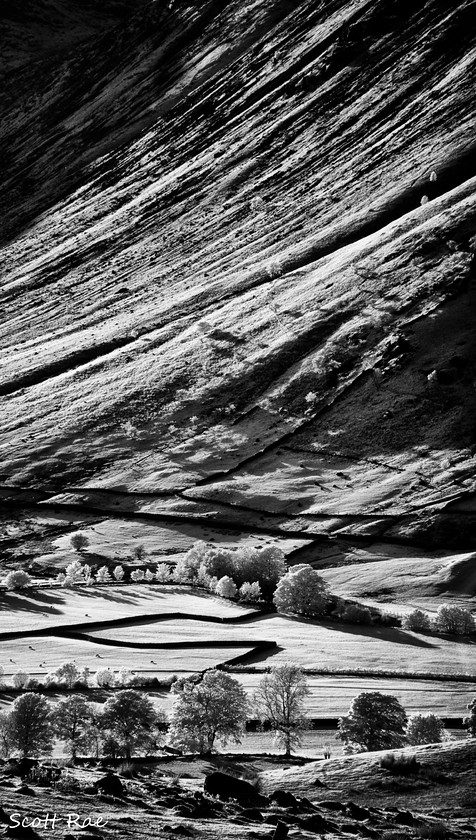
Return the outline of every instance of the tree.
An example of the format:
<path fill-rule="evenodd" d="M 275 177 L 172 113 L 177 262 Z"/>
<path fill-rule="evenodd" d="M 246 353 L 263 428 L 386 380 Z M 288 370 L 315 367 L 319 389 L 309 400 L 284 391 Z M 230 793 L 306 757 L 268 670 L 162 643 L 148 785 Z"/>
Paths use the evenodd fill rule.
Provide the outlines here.
<path fill-rule="evenodd" d="M 113 671 L 108 668 L 103 668 L 105 669 L 100 669 L 96 672 L 95 679 L 98 686 L 105 688 L 112 686 L 115 682 L 115 675 Z"/>
<path fill-rule="evenodd" d="M 150 583 L 155 580 L 155 575 L 151 570 L 147 568 L 145 574 L 145 580 L 149 583 Z"/>
<path fill-rule="evenodd" d="M 143 545 L 142 544 L 137 546 L 133 549 L 133 559 L 139 563 L 143 563 L 145 559 L 146 555 L 146 551 Z"/>
<path fill-rule="evenodd" d="M 417 608 L 405 615 L 402 621 L 402 625 L 403 629 L 419 632 L 425 632 L 429 630 L 431 626 L 430 617 L 427 613 L 420 609 Z"/>
<path fill-rule="evenodd" d="M 361 605 L 343 602 L 341 602 L 335 609 L 333 614 L 343 622 L 354 624 L 372 625 L 372 616 L 371 612 L 368 608 Z"/>
<path fill-rule="evenodd" d="M 328 591 L 327 585 L 320 575 L 310 565 L 300 564 L 291 568 L 279 581 L 274 596 L 274 602 L 279 612 L 295 613 L 307 616 L 314 616 L 324 614 L 327 605 Z"/>
<path fill-rule="evenodd" d="M 5 578 L 4 583 L 8 590 L 24 589 L 30 586 L 32 582 L 31 576 L 26 572 L 22 570 L 16 570 L 9 573 Z"/>
<path fill-rule="evenodd" d="M 119 582 L 123 580 L 124 576 L 124 570 L 122 566 L 118 565 L 114 568 L 113 573 L 115 580 Z"/>
<path fill-rule="evenodd" d="M 225 575 L 217 582 L 215 590 L 216 594 L 222 597 L 227 598 L 232 598 L 236 597 L 237 591 L 236 585 L 231 577 Z"/>
<path fill-rule="evenodd" d="M 78 552 L 82 551 L 89 545 L 89 541 L 87 537 L 83 534 L 78 532 L 71 537 L 70 543 L 73 549 Z"/>
<path fill-rule="evenodd" d="M 65 574 L 65 578 L 63 584 L 66 587 L 74 587 L 80 585 L 85 585 L 88 577 L 90 577 L 90 567 L 82 564 L 79 560 L 75 560 L 66 567 Z"/>
<path fill-rule="evenodd" d="M 305 725 L 304 704 L 305 698 L 310 694 L 306 677 L 298 666 L 289 663 L 272 669 L 261 681 L 254 695 L 253 700 L 260 721 L 269 721 L 279 743 L 284 746 L 286 756 L 291 755 L 291 748 L 301 743 L 301 732 Z"/>
<path fill-rule="evenodd" d="M 469 714 L 463 721 L 464 726 L 468 729 L 469 735 L 476 738 L 476 697 L 467 707 L 469 711 Z"/>
<path fill-rule="evenodd" d="M 155 576 L 157 581 L 164 583 L 171 581 L 171 570 L 170 566 L 166 563 L 159 563 L 156 570 Z"/>
<path fill-rule="evenodd" d="M 157 716 L 152 703 L 147 695 L 131 689 L 127 689 L 119 692 L 105 703 L 101 719 L 101 727 L 111 733 L 122 749 L 126 758 L 130 758 L 133 750 L 140 746 L 147 738 L 157 721 Z"/>
<path fill-rule="evenodd" d="M 6 759 L 10 757 L 12 750 L 14 746 L 11 727 L 11 722 L 10 715 L 4 712 L 0 712 L 0 756 Z"/>
<path fill-rule="evenodd" d="M 261 600 L 262 596 L 260 584 L 256 581 L 251 583 L 247 582 L 243 583 L 239 590 L 239 597 L 241 601 L 255 602 Z"/>
<path fill-rule="evenodd" d="M 125 686 L 132 682 L 134 676 L 131 670 L 123 666 L 119 669 L 117 677 L 117 681 L 121 686 Z"/>
<path fill-rule="evenodd" d="M 111 582 L 111 576 L 107 567 L 108 566 L 104 566 L 99 569 L 97 573 L 96 578 L 97 583 L 107 583 Z"/>
<path fill-rule="evenodd" d="M 262 589 L 267 595 L 271 596 L 275 590 L 278 580 L 284 576 L 287 570 L 286 558 L 282 550 L 275 546 L 268 546 L 261 549 L 242 549 L 235 553 L 233 578 L 238 583 L 257 581 Z"/>
<path fill-rule="evenodd" d="M 405 730 L 407 722 L 407 717 L 405 711 L 395 696 L 373 692 L 363 692 L 352 700 L 348 715 L 339 719 L 338 726 L 338 736 L 347 746 L 349 751 L 355 752 L 379 750 L 400 747 L 405 741 Z"/>
<path fill-rule="evenodd" d="M 22 670 L 18 670 L 17 672 L 13 674 L 12 679 L 13 684 L 16 689 L 22 689 L 26 688 L 30 680 L 30 675 L 26 672 Z"/>
<path fill-rule="evenodd" d="M 195 683 L 189 680 L 177 681 L 171 689 L 176 696 L 169 735 L 170 742 L 176 746 L 195 750 L 202 753 L 211 751 L 217 739 L 223 744 L 231 739 L 239 743 L 246 722 L 247 706 L 247 698 L 244 690 L 239 682 L 223 672 L 215 670 L 206 671 L 201 682 Z"/>
<path fill-rule="evenodd" d="M 73 760 L 75 760 L 78 750 L 86 745 L 88 740 L 88 726 L 91 716 L 89 704 L 84 696 L 80 695 L 74 695 L 59 702 L 55 708 L 52 716 L 54 733 L 61 739 L 65 741 L 69 752 Z"/>
<path fill-rule="evenodd" d="M 47 701 L 39 694 L 28 692 L 17 698 L 13 704 L 10 714 L 11 738 L 13 746 L 19 751 L 22 758 L 51 752 L 53 737 L 53 733 L 50 716 L 50 707 Z"/>
<path fill-rule="evenodd" d="M 475 621 L 470 611 L 462 607 L 445 604 L 438 609 L 435 621 L 435 627 L 439 632 L 458 635 L 468 635 L 475 631 Z"/>
<path fill-rule="evenodd" d="M 71 689 L 75 682 L 81 681 L 81 671 L 74 662 L 70 661 L 71 662 L 66 662 L 59 666 L 51 676 L 54 681 L 61 682 L 65 682 L 68 688 Z"/>
<path fill-rule="evenodd" d="M 420 745 L 441 742 L 444 738 L 445 729 L 443 721 L 433 714 L 415 714 L 410 717 L 407 725 L 406 738 L 408 743 L 412 745 Z"/>
<path fill-rule="evenodd" d="M 139 569 L 132 571 L 130 576 L 132 581 L 137 582 L 141 582 L 144 578 L 144 574 L 143 570 Z"/>

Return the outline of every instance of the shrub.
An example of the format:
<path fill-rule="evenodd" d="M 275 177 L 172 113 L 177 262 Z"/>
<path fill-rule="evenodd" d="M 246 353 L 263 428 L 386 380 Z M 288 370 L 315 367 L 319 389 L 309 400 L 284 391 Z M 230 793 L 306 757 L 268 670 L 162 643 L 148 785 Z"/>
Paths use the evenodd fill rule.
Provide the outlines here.
<path fill-rule="evenodd" d="M 348 623 L 370 625 L 373 623 L 372 614 L 369 608 L 356 604 L 342 602 L 338 605 L 333 614 L 342 621 Z"/>
<path fill-rule="evenodd" d="M 114 569 L 113 571 L 113 575 L 116 581 L 120 582 L 124 579 L 124 575 L 125 575 L 123 567 L 121 565 L 117 565 Z"/>
<path fill-rule="evenodd" d="M 410 756 L 404 755 L 396 755 L 393 753 L 389 753 L 380 759 L 380 766 L 394 775 L 416 775 L 420 772 L 421 766 L 414 755 Z"/>
<path fill-rule="evenodd" d="M 475 631 L 475 621 L 470 611 L 462 607 L 445 604 L 438 609 L 435 621 L 435 628 L 439 631 L 445 633 L 459 635 L 468 635 Z"/>
<path fill-rule="evenodd" d="M 132 571 L 130 576 L 132 581 L 136 582 L 140 582 L 144 580 L 144 571 L 140 569 L 138 569 Z"/>
<path fill-rule="evenodd" d="M 32 579 L 28 573 L 22 570 L 17 570 L 9 573 L 5 578 L 4 583 L 8 590 L 12 590 L 21 589 L 31 586 Z"/>
<path fill-rule="evenodd" d="M 402 627 L 407 630 L 418 632 L 424 632 L 430 630 L 431 624 L 430 616 L 422 610 L 417 608 L 405 615 L 402 621 Z"/>
<path fill-rule="evenodd" d="M 328 588 L 322 577 L 310 565 L 301 564 L 291 568 L 279 581 L 274 596 L 274 602 L 279 612 L 286 612 L 295 613 L 307 616 L 316 616 L 324 613 L 328 603 Z"/>
<path fill-rule="evenodd" d="M 150 583 L 156 579 L 155 575 L 151 570 L 147 568 L 145 574 L 145 580 L 149 583 Z"/>
<path fill-rule="evenodd" d="M 225 575 L 220 579 L 218 581 L 215 588 L 215 592 L 221 597 L 230 598 L 236 597 L 237 593 L 237 589 L 236 585 L 231 577 Z"/>
<path fill-rule="evenodd" d="M 375 692 L 363 692 L 352 701 L 348 715 L 339 719 L 338 726 L 339 731 L 337 737 L 341 739 L 351 752 L 367 751 L 372 751 L 403 746 L 405 739 L 405 730 L 407 722 L 407 718 L 404 710 L 396 697 Z"/>
<path fill-rule="evenodd" d="M 408 722 L 406 734 L 407 743 L 417 745 L 441 742 L 444 738 L 445 731 L 443 721 L 433 714 L 416 714 L 411 716 Z"/>

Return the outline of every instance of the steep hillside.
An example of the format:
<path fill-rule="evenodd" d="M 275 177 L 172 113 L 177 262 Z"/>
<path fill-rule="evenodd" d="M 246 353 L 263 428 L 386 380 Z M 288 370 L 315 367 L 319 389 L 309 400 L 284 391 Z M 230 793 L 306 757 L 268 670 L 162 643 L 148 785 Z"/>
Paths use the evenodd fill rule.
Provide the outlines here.
<path fill-rule="evenodd" d="M 472 73 L 476 56 L 472 25 L 476 3 L 460 0 L 446 8 L 433 0 L 250 1 L 200 0 L 192 5 L 147 3 L 116 27 L 125 4 L 75 4 L 70 12 L 57 0 L 43 16 L 69 32 L 67 55 L 51 29 L 55 56 L 3 110 L 2 245 L 1 479 L 7 486 L 41 489 L 51 501 L 108 509 L 233 520 L 247 530 L 256 525 L 313 536 L 382 537 L 437 546 L 474 548 L 475 428 L 474 352 L 476 161 Z"/>

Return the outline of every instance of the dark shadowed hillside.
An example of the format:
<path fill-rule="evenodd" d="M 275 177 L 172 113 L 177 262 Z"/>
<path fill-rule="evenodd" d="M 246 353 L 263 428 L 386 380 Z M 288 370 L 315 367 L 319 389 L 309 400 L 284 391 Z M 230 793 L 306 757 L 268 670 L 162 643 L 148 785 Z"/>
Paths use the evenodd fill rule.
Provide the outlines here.
<path fill-rule="evenodd" d="M 1 207 L 2 233 L 1 481 L 9 487 L 40 490 L 45 498 L 96 509 L 232 521 L 242 528 L 297 532 L 307 539 L 306 559 L 319 559 L 319 536 L 358 541 L 368 537 L 435 548 L 474 550 L 476 444 L 474 351 L 476 171 L 473 76 L 476 48 L 472 26 L 476 4 L 372 0 L 216 2 L 142 2 L 129 16 L 127 3 L 56 3 L 28 4 L 24 19 L 8 4 L 1 13 L 9 44 L 2 72 L 9 71 L 8 101 L 3 110 Z M 34 58 L 41 63 L 16 90 L 15 80 Z"/>

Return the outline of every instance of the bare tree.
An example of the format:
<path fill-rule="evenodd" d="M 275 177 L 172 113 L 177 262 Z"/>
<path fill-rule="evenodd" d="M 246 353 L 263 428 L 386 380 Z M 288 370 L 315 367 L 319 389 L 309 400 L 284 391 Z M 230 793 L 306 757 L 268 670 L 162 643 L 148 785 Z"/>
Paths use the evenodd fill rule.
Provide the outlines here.
<path fill-rule="evenodd" d="M 261 721 L 268 721 L 275 732 L 277 741 L 284 747 L 286 756 L 291 755 L 291 749 L 301 742 L 301 732 L 306 723 L 304 711 L 304 702 L 309 693 L 307 680 L 301 669 L 295 665 L 288 663 L 275 668 L 262 679 L 254 695 L 253 700 L 257 714 Z"/>

